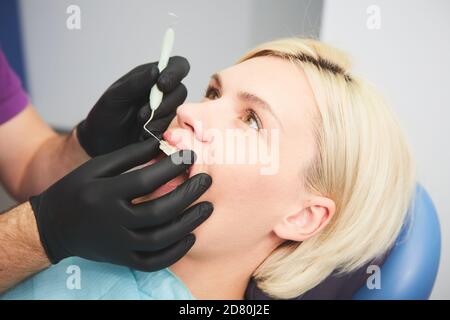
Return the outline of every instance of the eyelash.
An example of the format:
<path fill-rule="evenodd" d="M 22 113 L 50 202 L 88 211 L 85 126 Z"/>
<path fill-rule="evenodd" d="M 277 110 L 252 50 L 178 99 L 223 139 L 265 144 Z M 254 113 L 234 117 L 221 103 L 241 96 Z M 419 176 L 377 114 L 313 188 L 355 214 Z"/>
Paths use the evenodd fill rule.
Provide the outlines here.
<path fill-rule="evenodd" d="M 249 108 L 247 108 L 244 112 L 246 113 L 243 117 L 243 121 L 247 123 L 252 118 L 255 122 L 257 127 L 256 130 L 259 131 L 262 127 L 262 123 L 258 115 L 253 109 Z M 220 92 L 217 88 L 210 86 L 207 87 L 204 97 L 208 99 L 213 100 L 219 97 L 220 97 Z M 215 98 L 212 98 L 211 95 L 213 92 L 215 96 Z"/>

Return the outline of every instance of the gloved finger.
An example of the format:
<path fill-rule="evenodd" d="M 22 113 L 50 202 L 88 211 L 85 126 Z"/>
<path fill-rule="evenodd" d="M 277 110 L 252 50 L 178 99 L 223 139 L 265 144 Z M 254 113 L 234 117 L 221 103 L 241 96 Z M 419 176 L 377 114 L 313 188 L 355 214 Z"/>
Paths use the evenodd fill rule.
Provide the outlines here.
<path fill-rule="evenodd" d="M 144 164 L 154 158 L 159 152 L 159 142 L 155 139 L 150 139 L 148 140 L 132 144 L 108 154 L 103 155 L 93 159 L 86 163 L 87 171 L 97 177 L 110 177 L 118 175 L 137 166 Z"/>
<path fill-rule="evenodd" d="M 151 272 L 163 269 L 172 265 L 184 256 L 191 248 L 194 244 L 196 240 L 194 234 L 190 234 L 181 240 L 174 244 L 162 250 L 154 252 L 141 252 L 139 251 L 131 253 L 132 267 L 135 269 L 140 270 L 146 272 Z"/>
<path fill-rule="evenodd" d="M 187 89 L 183 84 L 179 84 L 172 92 L 163 95 L 163 99 L 160 105 L 156 110 L 153 119 L 158 119 L 166 116 L 177 111 L 175 110 L 186 100 L 187 94 Z M 148 101 L 143 107 L 141 107 L 137 115 L 137 122 L 143 124 L 150 118 L 151 112 Z"/>
<path fill-rule="evenodd" d="M 131 229 L 137 228 L 148 227 L 165 224 L 175 219 L 190 205 L 196 200 L 211 186 L 212 180 L 210 176 L 204 173 L 200 173 L 185 181 L 174 190 L 166 194 L 159 198 L 149 201 L 134 205 L 132 209 L 134 214 L 132 219 L 128 219 L 126 226 Z"/>
<path fill-rule="evenodd" d="M 157 67 L 157 63 L 153 62 L 149 63 L 148 63 L 137 66 L 124 75 L 118 79 L 115 83 L 120 82 L 122 82 L 126 80 L 131 76 L 137 73 L 139 73 L 145 70 L 148 70 L 154 68 L 155 65 Z M 159 76 L 159 72 L 157 68 L 156 67 L 156 70 L 157 72 L 155 77 L 157 78 Z"/>
<path fill-rule="evenodd" d="M 170 92 L 176 88 L 182 80 L 188 73 L 190 69 L 189 63 L 186 58 L 179 56 L 174 56 L 169 59 L 168 64 L 165 69 L 161 72 L 159 77 L 157 81 L 158 87 L 161 91 L 165 93 Z"/>
<path fill-rule="evenodd" d="M 108 183 L 116 190 L 115 194 L 124 198 L 130 200 L 149 194 L 164 184 L 185 172 L 195 160 L 195 153 L 190 150 L 182 150 L 163 159 L 158 162 L 140 169 L 129 172 L 113 178 Z M 184 160 L 179 162 L 178 159 Z"/>
<path fill-rule="evenodd" d="M 211 214 L 213 210 L 213 205 L 209 202 L 203 202 L 195 205 L 188 209 L 179 217 L 168 224 L 152 228 L 147 228 L 136 231 L 130 231 L 131 235 L 129 242 L 134 250 L 143 251 L 148 250 L 149 247 L 159 250 L 169 246 L 174 243 L 177 242 L 190 233 L 206 220 Z"/>
<path fill-rule="evenodd" d="M 157 66 L 154 64 L 149 64 L 136 71 L 129 74 L 121 80 L 116 82 L 108 89 L 111 93 L 108 99 L 114 100 L 116 105 L 125 107 L 136 106 L 140 106 L 147 102 L 151 88 L 155 83 L 157 81 L 159 72 Z"/>
<path fill-rule="evenodd" d="M 157 136 L 160 139 L 162 139 L 162 135 L 167 129 L 170 124 L 175 117 L 177 113 L 172 113 L 162 118 L 153 120 L 148 124 L 146 128 L 151 131 L 153 135 Z M 153 136 L 150 133 L 143 129 L 143 126 L 146 123 L 142 124 L 142 129 L 139 135 L 139 141 L 143 141 Z M 141 124 L 138 125 L 141 126 Z"/>

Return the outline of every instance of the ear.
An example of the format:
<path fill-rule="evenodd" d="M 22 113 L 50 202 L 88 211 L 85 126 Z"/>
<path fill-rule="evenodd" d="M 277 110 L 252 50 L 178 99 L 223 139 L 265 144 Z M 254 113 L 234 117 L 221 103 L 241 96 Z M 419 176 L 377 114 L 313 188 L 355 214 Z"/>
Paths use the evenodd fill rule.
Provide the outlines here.
<path fill-rule="evenodd" d="M 328 198 L 319 196 L 312 196 L 305 201 L 305 203 L 299 211 L 284 216 L 280 222 L 275 226 L 273 231 L 279 238 L 287 240 L 297 241 L 299 242 L 304 241 L 316 234 L 320 231 L 329 223 L 335 212 L 335 205 L 334 201 Z"/>

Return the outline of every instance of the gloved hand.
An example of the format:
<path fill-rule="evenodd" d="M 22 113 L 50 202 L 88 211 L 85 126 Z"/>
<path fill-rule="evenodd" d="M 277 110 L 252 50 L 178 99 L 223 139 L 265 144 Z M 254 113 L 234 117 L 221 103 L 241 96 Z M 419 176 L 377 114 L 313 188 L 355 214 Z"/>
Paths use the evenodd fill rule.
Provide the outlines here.
<path fill-rule="evenodd" d="M 164 94 L 162 102 L 148 128 L 153 131 L 155 126 L 158 131 L 164 132 L 175 115 L 176 108 L 183 103 L 187 95 L 187 91 L 181 81 L 188 74 L 190 67 L 188 61 L 182 57 L 176 56 L 170 58 L 167 66 L 160 75 L 156 62 L 139 66 L 122 77 L 109 87 L 97 102 L 86 118 L 77 127 L 77 136 L 81 146 L 92 157 L 114 151 L 132 143 L 140 141 L 143 126 L 149 117 L 149 113 L 147 118 L 138 117 L 139 110 L 146 104 L 148 109 L 149 94 L 152 86 L 157 83 L 158 87 Z"/>
<path fill-rule="evenodd" d="M 90 160 L 57 182 L 41 194 L 29 199 L 34 212 L 41 241 L 50 261 L 54 264 L 67 257 L 76 256 L 92 260 L 122 265 L 145 271 L 155 271 L 169 266 L 185 255 L 194 243 L 195 237 L 191 232 L 209 217 L 213 209 L 212 203 L 202 202 L 185 209 L 207 190 L 211 184 L 211 177 L 206 174 L 197 174 L 169 193 L 159 198 L 138 204 L 132 204 L 131 200 L 150 193 L 164 183 L 185 172 L 189 165 L 185 162 L 194 161 L 195 155 L 192 151 L 183 150 L 173 155 L 178 157 L 172 161 L 171 157 L 167 157 L 152 165 L 132 171 L 127 171 L 154 158 L 158 150 L 158 142 L 153 139 L 131 145 L 111 153 Z M 182 164 L 177 164 L 180 159 L 184 159 Z"/>

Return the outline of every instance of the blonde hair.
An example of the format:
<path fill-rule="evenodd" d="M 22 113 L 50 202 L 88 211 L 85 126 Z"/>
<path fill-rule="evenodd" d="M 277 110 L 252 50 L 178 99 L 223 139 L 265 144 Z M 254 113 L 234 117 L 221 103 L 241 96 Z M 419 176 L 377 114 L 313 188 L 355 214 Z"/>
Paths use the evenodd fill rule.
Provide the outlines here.
<path fill-rule="evenodd" d="M 275 250 L 258 268 L 253 275 L 260 289 L 275 298 L 287 299 L 299 296 L 317 285 L 334 271 L 341 273 L 351 272 L 383 254 L 393 245 L 405 219 L 415 186 L 415 170 L 408 146 L 399 125 L 391 111 L 382 98 L 369 83 L 349 73 L 350 64 L 347 56 L 338 50 L 318 41 L 309 39 L 287 38 L 263 44 L 244 55 L 237 63 L 259 56 L 275 56 L 292 62 L 303 69 L 313 91 L 318 109 L 314 133 L 317 153 L 315 158 L 304 173 L 306 191 L 326 196 L 335 201 L 336 212 L 329 224 L 320 233 L 301 243 L 287 242 Z"/>

